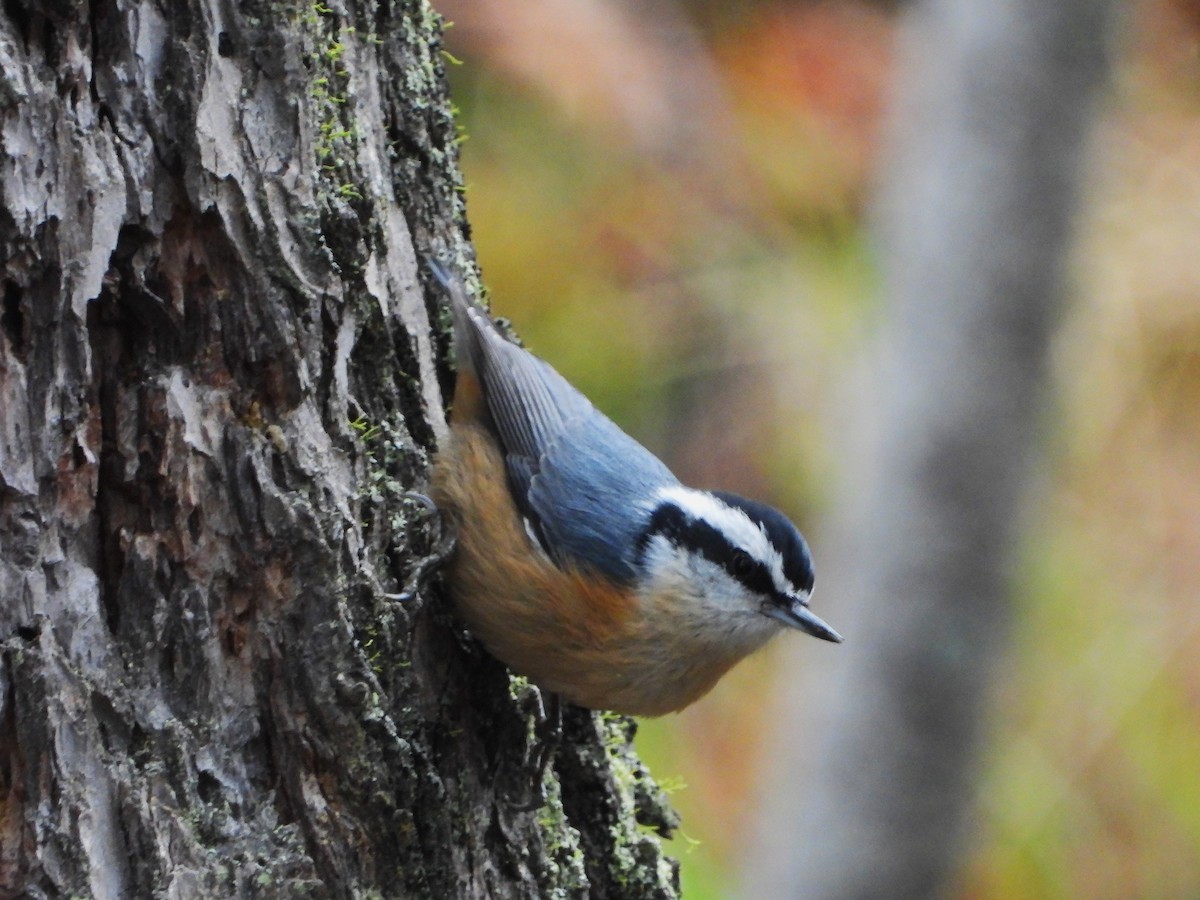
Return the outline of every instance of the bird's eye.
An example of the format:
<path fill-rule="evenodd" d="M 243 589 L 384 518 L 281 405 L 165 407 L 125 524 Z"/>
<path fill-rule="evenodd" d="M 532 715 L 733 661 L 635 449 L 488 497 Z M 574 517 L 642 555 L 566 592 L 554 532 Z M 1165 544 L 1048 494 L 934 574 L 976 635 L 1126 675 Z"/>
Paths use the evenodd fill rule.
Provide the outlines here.
<path fill-rule="evenodd" d="M 740 550 L 735 550 L 731 557 L 731 570 L 734 575 L 743 578 L 751 574 L 754 569 L 754 562 L 750 555 L 744 551 Z"/>

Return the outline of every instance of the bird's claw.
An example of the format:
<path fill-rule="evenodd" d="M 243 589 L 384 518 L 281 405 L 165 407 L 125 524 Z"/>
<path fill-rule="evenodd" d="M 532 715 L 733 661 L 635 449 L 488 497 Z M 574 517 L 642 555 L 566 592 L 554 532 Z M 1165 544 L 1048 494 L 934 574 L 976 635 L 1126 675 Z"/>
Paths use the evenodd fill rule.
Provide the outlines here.
<path fill-rule="evenodd" d="M 434 501 L 428 496 L 420 492 L 410 491 L 402 495 L 404 499 L 413 501 L 424 508 L 424 517 L 437 520 L 437 535 L 433 540 L 430 552 L 420 560 L 410 574 L 401 593 L 384 594 L 387 599 L 401 603 L 411 603 L 419 596 L 432 573 L 439 569 L 453 553 L 457 543 L 457 536 L 453 528 L 446 520 Z"/>
<path fill-rule="evenodd" d="M 547 691 L 539 691 L 541 713 L 534 727 L 534 737 L 537 742 L 534 752 L 534 774 L 530 784 L 530 795 L 520 802 L 512 804 L 517 812 L 530 812 L 540 808 L 545 804 L 547 798 L 543 783 L 546 772 L 561 743 L 563 734 L 561 701 L 558 695 Z"/>

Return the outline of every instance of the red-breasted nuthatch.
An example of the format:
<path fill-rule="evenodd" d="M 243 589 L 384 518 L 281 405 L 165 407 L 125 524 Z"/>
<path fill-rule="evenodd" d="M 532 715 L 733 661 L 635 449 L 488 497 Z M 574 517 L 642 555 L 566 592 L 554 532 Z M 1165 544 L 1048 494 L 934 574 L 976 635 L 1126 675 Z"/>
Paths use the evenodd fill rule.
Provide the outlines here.
<path fill-rule="evenodd" d="M 429 266 L 452 300 L 457 377 L 449 437 L 435 459 L 433 498 L 455 528 L 458 544 L 446 574 L 451 600 L 461 620 L 495 657 L 542 688 L 580 706 L 651 717 L 684 708 L 705 694 L 733 665 L 787 626 L 835 643 L 843 639 L 808 609 L 814 578 L 810 553 L 800 532 L 777 509 L 727 493 L 696 490 L 682 485 L 661 461 L 615 425 L 549 365 L 503 336 L 483 309 L 469 300 L 460 280 L 433 261 Z"/>

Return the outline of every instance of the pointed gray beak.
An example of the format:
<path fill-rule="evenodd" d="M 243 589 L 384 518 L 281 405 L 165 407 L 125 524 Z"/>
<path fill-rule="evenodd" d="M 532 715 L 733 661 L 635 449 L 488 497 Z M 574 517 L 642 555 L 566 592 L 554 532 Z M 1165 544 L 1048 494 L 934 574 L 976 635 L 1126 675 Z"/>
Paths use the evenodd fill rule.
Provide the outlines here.
<path fill-rule="evenodd" d="M 784 599 L 778 604 L 772 603 L 763 608 L 764 614 L 790 627 L 795 628 L 820 639 L 840 644 L 844 638 L 807 608 L 807 601 L 795 595 Z"/>

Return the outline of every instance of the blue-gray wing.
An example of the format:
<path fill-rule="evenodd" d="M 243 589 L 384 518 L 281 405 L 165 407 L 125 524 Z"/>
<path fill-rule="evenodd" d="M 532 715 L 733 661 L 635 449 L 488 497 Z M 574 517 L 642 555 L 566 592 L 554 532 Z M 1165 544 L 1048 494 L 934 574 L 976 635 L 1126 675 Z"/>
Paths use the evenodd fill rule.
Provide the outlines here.
<path fill-rule="evenodd" d="M 559 564 L 571 562 L 598 569 L 614 579 L 627 582 L 633 578 L 635 544 L 651 513 L 651 498 L 662 487 L 679 483 L 663 463 L 601 413 L 548 364 L 504 337 L 484 311 L 467 299 L 456 277 L 434 270 L 451 295 L 455 314 L 456 348 L 460 366 L 468 366 L 478 377 L 493 429 L 505 455 L 510 487 L 517 506 L 547 553 Z"/>
<path fill-rule="evenodd" d="M 592 410 L 591 403 L 546 363 L 502 336 L 482 311 L 475 307 L 470 313 L 478 335 L 478 356 L 475 367 L 497 435 L 506 453 L 529 461 L 536 472 L 537 462 L 546 449 L 564 429 L 568 421 L 579 417 Z"/>
<path fill-rule="evenodd" d="M 527 500 L 547 551 L 560 563 L 570 559 L 599 570 L 617 582 L 630 583 L 636 575 L 635 562 L 636 545 L 653 511 L 653 497 L 662 488 L 679 483 L 663 463 L 593 407 L 588 414 L 567 421 L 559 434 L 545 447 L 529 485 Z"/>

